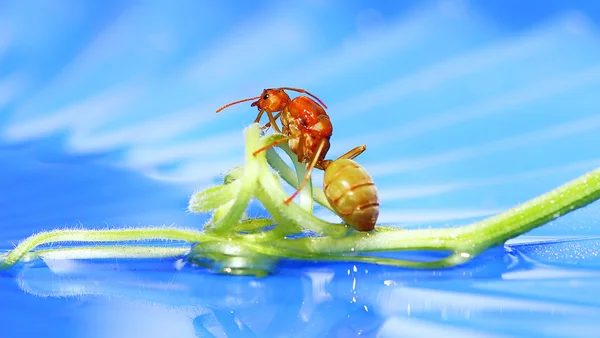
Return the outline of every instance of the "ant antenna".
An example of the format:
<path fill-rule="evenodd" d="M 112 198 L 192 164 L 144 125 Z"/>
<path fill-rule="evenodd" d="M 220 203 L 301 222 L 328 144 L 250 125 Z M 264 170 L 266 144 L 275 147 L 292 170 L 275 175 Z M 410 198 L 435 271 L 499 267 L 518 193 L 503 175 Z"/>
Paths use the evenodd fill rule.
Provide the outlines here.
<path fill-rule="evenodd" d="M 315 99 L 326 109 L 327 109 L 327 107 L 319 98 L 305 90 L 304 89 L 287 87 L 280 87 L 280 89 L 286 90 L 290 90 L 298 92 L 307 94 Z"/>
<path fill-rule="evenodd" d="M 217 110 L 216 109 L 216 113 L 218 113 L 226 108 L 227 108 L 233 105 L 244 102 L 253 100 L 258 99 L 261 97 L 260 96 L 249 98 L 232 102 L 223 106 Z"/>

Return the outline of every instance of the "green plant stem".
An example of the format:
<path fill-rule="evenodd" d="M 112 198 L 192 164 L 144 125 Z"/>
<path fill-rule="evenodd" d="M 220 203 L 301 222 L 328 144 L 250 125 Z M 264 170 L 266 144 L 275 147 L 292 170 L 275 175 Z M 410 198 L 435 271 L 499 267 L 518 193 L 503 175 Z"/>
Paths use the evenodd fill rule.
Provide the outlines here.
<path fill-rule="evenodd" d="M 476 244 L 476 254 L 488 248 L 502 244 L 508 240 L 530 231 L 568 213 L 583 207 L 595 201 L 600 199 L 600 168 L 581 176 L 551 191 L 500 214 L 462 228 L 465 238 L 472 241 Z"/>
<path fill-rule="evenodd" d="M 112 246 L 83 246 L 67 248 L 57 248 L 36 250 L 34 254 L 27 254 L 20 260 L 24 261 L 26 256 L 30 256 L 29 259 L 34 259 L 38 256 L 50 259 L 102 259 L 123 258 L 132 259 L 169 258 L 182 257 L 186 255 L 190 249 L 189 245 L 185 247 L 167 247 L 143 245 L 145 246 L 122 246 L 118 247 Z"/>
<path fill-rule="evenodd" d="M 310 213 L 314 212 L 313 211 L 313 196 L 312 176 L 306 185 L 302 188 L 299 194 L 299 206 Z M 298 183 L 302 182 L 308 173 L 308 171 L 305 164 L 300 164 L 297 160 L 293 162 L 295 168 L 297 181 Z M 283 144 L 279 147 L 283 149 L 291 159 L 296 155 L 291 150 L 287 144 Z M 298 188 L 298 185 L 294 187 Z M 275 150 L 271 148 L 270 150 Z"/>
<path fill-rule="evenodd" d="M 246 130 L 246 146 L 248 150 L 245 155 L 245 166 L 241 180 L 240 187 L 234 202 L 229 208 L 225 216 L 213 222 L 207 227 L 206 231 L 218 233 L 227 233 L 230 226 L 238 223 L 242 217 L 246 209 L 253 194 L 259 174 L 260 162 L 261 157 L 264 162 L 264 151 L 256 156 L 249 149 L 258 149 L 261 144 L 260 139 L 260 135 L 250 128 Z"/>
<path fill-rule="evenodd" d="M 277 171 L 280 177 L 284 179 L 287 183 L 296 188 L 298 187 L 299 183 L 298 175 L 294 174 L 293 170 L 289 167 L 273 149 L 270 149 L 267 153 L 267 160 L 269 165 Z M 324 207 L 328 209 L 333 212 L 333 208 L 331 207 L 324 194 L 323 190 L 317 187 L 312 187 L 312 196 L 315 201 Z M 301 166 L 296 160 L 294 155 L 290 155 L 289 151 L 285 151 L 294 163 L 295 167 Z M 289 149 L 288 145 L 280 147 L 285 150 Z"/>
<path fill-rule="evenodd" d="M 302 227 L 315 232 L 320 235 L 338 237 L 345 235 L 348 231 L 348 227 L 342 224 L 338 224 L 326 222 L 314 216 L 294 203 L 284 204 L 287 195 L 281 186 L 280 182 L 272 175 L 264 174 L 259 177 L 260 187 L 256 192 L 256 195 L 270 214 L 277 220 L 280 225 L 290 224 L 294 224 L 295 228 Z M 269 170 L 265 163 L 261 163 L 262 171 L 267 173 Z"/>
<path fill-rule="evenodd" d="M 20 260 L 26 253 L 43 244 L 57 242 L 108 242 L 131 241 L 154 240 L 172 240 L 183 241 L 191 243 L 201 241 L 205 239 L 206 235 L 198 231 L 173 228 L 142 228 L 138 229 L 122 229 L 100 230 L 55 230 L 36 234 L 31 236 L 22 242 L 8 254 L 0 266 L 0 270 L 10 268 Z"/>
<path fill-rule="evenodd" d="M 423 229 L 377 233 L 354 234 L 341 238 L 322 237 L 318 238 L 301 238 L 288 245 L 296 248 L 296 250 L 303 250 L 321 255 L 349 253 L 393 251 L 422 250 L 453 251 L 461 246 L 462 236 L 458 236 L 456 229 Z"/>

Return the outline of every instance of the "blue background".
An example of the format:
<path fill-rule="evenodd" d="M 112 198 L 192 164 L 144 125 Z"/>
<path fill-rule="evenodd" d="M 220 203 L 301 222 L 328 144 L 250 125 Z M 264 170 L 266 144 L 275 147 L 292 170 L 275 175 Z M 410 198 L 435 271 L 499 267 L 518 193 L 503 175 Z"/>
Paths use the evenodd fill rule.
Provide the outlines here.
<path fill-rule="evenodd" d="M 381 194 L 381 222 L 411 228 L 456 225 L 503 211 L 600 165 L 600 94 L 600 5 L 593 1 L 331 1 L 180 1 L 170 4 L 158 1 L 0 1 L 0 189 L 0 248 L 4 251 L 36 231 L 58 228 L 99 228 L 169 224 L 200 228 L 208 217 L 186 213 L 188 196 L 215 183 L 224 171 L 242 162 L 242 130 L 255 118 L 256 110 L 245 103 L 214 114 L 224 103 L 261 94 L 262 88 L 284 86 L 305 88 L 326 102 L 335 129 L 329 156 L 334 158 L 361 143 L 369 148 L 357 159 L 373 176 Z M 596 203 L 536 230 L 460 268 L 443 271 L 412 271 L 353 264 L 290 264 L 283 267 L 281 275 L 263 280 L 215 276 L 188 266 L 174 273 L 174 262 L 54 262 L 0 276 L 0 337 L 93 337 L 318 336 L 431 336 L 530 335 L 545 336 L 592 336 L 599 331 L 598 266 L 600 206 Z M 318 215 L 334 220 L 335 216 L 323 212 Z"/>

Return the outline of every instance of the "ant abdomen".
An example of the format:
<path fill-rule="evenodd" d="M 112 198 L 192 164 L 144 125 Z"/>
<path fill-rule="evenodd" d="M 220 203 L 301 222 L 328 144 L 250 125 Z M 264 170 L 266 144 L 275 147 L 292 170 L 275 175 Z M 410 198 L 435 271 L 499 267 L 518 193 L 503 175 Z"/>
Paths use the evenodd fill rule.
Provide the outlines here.
<path fill-rule="evenodd" d="M 348 224 L 357 230 L 362 231 L 368 231 L 373 230 L 379 215 L 379 200 L 376 187 L 372 179 L 365 169 L 353 160 L 341 158 L 332 162 L 327 166 L 324 174 L 323 185 L 323 189 L 326 197 L 334 211 Z"/>

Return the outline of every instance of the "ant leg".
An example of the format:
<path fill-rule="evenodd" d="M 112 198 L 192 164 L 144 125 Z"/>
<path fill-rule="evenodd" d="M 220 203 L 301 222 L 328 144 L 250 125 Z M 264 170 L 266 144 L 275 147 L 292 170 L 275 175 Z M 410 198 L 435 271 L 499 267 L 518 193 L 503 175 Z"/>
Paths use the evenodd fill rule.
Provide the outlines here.
<path fill-rule="evenodd" d="M 257 150 L 253 152 L 253 156 L 255 156 L 259 153 L 275 146 L 281 143 L 283 143 L 289 140 L 291 138 L 289 137 L 284 137 L 286 138 L 279 139 Z"/>
<path fill-rule="evenodd" d="M 257 116 L 255 120 L 254 119 L 254 123 L 259 123 L 263 113 L 265 112 L 264 108 L 262 111 L 261 109 Z"/>
<path fill-rule="evenodd" d="M 290 90 L 306 94 L 312 97 L 318 101 L 326 110 L 327 108 L 327 107 L 319 98 L 305 90 L 304 89 L 287 87 L 281 87 L 278 89 L 289 90 Z"/>
<path fill-rule="evenodd" d="M 271 126 L 273 127 L 276 132 L 282 134 L 282 132 L 279 128 L 276 123 L 276 121 L 281 115 L 281 113 L 279 113 L 274 116 L 272 116 L 272 114 L 268 112 L 267 112 L 270 122 L 269 122 L 262 127 L 263 129 L 267 129 Z"/>
<path fill-rule="evenodd" d="M 282 133 L 275 121 L 281 114 L 282 113 L 278 113 L 274 118 L 272 114 L 272 113 L 263 109 L 263 110 L 260 111 L 255 120 L 254 123 L 259 123 L 262 116 L 262 114 L 266 112 L 270 122 L 266 123 L 262 128 L 262 130 L 267 129 L 271 126 L 273 126 L 274 130 L 278 133 Z"/>
<path fill-rule="evenodd" d="M 360 155 L 360 154 L 366 150 L 366 145 L 361 145 L 363 146 L 358 146 L 352 149 L 346 153 L 337 158 L 340 159 L 353 159 Z"/>
<path fill-rule="evenodd" d="M 360 155 L 360 154 L 366 150 L 366 145 L 361 145 L 363 146 L 358 146 L 352 149 L 346 153 L 337 158 L 336 160 L 343 159 L 353 159 Z M 326 169 L 330 164 L 334 162 L 335 161 L 329 160 L 324 160 L 316 166 L 317 169 L 326 170 Z"/>
<path fill-rule="evenodd" d="M 307 168 L 307 173 L 295 192 L 289 198 L 285 200 L 284 204 L 289 204 L 297 195 L 304 187 L 308 182 L 310 179 L 312 171 L 315 167 L 316 166 L 321 153 L 323 150 L 325 146 L 326 142 L 327 141 L 323 139 L 320 143 L 314 157 Z"/>
<path fill-rule="evenodd" d="M 270 126 L 271 128 L 271 122 L 267 122 L 266 124 L 261 127 L 261 129 L 265 130 L 269 128 Z M 274 116 L 275 121 L 280 115 L 280 113 L 278 113 L 278 114 Z"/>

